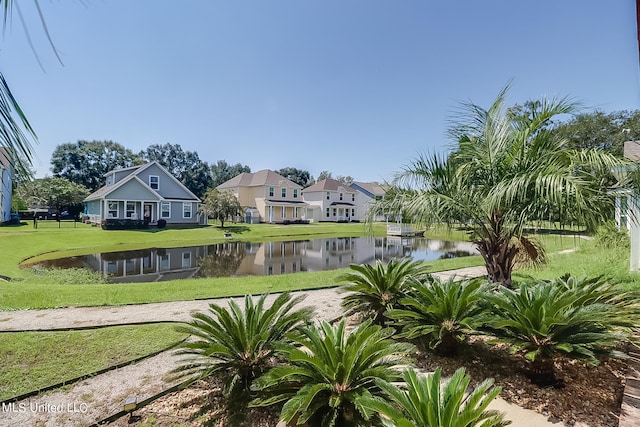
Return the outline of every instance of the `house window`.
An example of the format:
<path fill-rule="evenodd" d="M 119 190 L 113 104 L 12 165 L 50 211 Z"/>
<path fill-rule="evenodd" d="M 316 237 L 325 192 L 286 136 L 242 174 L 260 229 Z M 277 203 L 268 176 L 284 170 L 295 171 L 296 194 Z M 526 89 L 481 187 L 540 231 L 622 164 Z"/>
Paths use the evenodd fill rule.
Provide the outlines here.
<path fill-rule="evenodd" d="M 192 216 L 192 204 L 188 202 L 184 202 L 186 203 L 183 203 L 183 218 L 191 218 Z"/>
<path fill-rule="evenodd" d="M 171 203 L 169 202 L 162 202 L 161 205 L 161 218 L 170 218 L 171 216 Z"/>
<path fill-rule="evenodd" d="M 119 209 L 118 202 L 114 201 L 109 201 L 108 203 L 107 201 L 108 207 L 108 218 L 118 218 L 119 216 Z"/>
<path fill-rule="evenodd" d="M 284 206 L 282 206 L 281 213 L 281 218 L 286 218 L 286 207 Z"/>
<path fill-rule="evenodd" d="M 339 193 L 339 200 L 342 201 L 343 199 L 343 193 Z"/>
<path fill-rule="evenodd" d="M 286 197 L 286 188 L 282 188 L 281 191 L 281 197 L 284 198 Z"/>
<path fill-rule="evenodd" d="M 298 189 L 293 189 L 293 198 L 298 198 Z"/>
<path fill-rule="evenodd" d="M 354 217 L 355 217 L 355 208 L 352 208 L 351 211 L 351 216 Z"/>
<path fill-rule="evenodd" d="M 149 178 L 149 185 L 151 189 L 155 190 L 159 190 L 159 176 L 154 175 L 150 175 Z"/>
<path fill-rule="evenodd" d="M 269 187 L 269 197 L 273 197 L 274 195 L 274 187 Z"/>
<path fill-rule="evenodd" d="M 351 194 L 351 201 L 354 202 L 355 202 L 355 194 Z"/>
<path fill-rule="evenodd" d="M 280 268 L 280 272 L 281 274 L 285 274 L 286 270 L 285 264 L 283 263 L 281 263 Z"/>
<path fill-rule="evenodd" d="M 135 202 L 126 202 L 126 217 L 129 218 L 134 218 L 135 216 Z"/>
<path fill-rule="evenodd" d="M 299 208 L 295 207 L 293 209 L 293 216 L 295 218 L 293 219 L 298 218 L 298 209 Z"/>
<path fill-rule="evenodd" d="M 326 200 L 330 200 L 330 192 L 326 192 Z"/>
<path fill-rule="evenodd" d="M 334 217 L 337 216 L 337 208 L 333 208 L 333 215 Z"/>
<path fill-rule="evenodd" d="M 329 218 L 330 216 L 330 208 L 326 208 L 326 217 Z"/>

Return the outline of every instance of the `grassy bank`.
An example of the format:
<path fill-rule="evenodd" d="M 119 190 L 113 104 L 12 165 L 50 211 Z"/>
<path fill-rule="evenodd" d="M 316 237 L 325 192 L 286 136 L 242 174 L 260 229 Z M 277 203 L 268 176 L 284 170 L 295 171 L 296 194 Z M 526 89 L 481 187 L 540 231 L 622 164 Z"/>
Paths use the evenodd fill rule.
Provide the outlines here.
<path fill-rule="evenodd" d="M 0 401 L 75 378 L 161 350 L 184 338 L 186 335 L 175 332 L 175 324 L 156 324 L 152 325 L 109 327 L 93 330 L 58 332 L 11 332 L 0 335 L 3 343 L 0 349 L 0 364 L 3 368 L 0 372 Z M 85 396 L 86 403 L 101 396 Z"/>

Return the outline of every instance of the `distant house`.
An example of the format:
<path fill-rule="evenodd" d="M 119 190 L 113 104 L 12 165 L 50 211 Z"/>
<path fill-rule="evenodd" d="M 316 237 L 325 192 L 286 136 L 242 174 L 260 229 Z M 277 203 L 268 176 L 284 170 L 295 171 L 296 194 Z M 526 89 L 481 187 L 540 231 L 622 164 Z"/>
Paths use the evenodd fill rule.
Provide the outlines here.
<path fill-rule="evenodd" d="M 151 224 L 157 224 L 158 220 L 165 220 L 167 224 L 206 224 L 206 218 L 198 212 L 201 200 L 196 196 L 156 161 L 145 164 L 116 170 L 106 173 L 106 185 L 90 195 L 84 200 L 85 206 L 85 214 L 90 222 L 100 223 L 105 219 L 119 219 L 144 220 Z"/>
<path fill-rule="evenodd" d="M 348 222 L 353 221 L 360 221 L 364 212 L 358 200 L 358 191 L 352 188 L 348 185 L 334 179 L 324 179 L 308 187 L 303 190 L 303 198 L 306 203 L 313 207 L 313 221 L 344 221 Z"/>
<path fill-rule="evenodd" d="M 369 214 L 369 210 L 374 203 L 378 200 L 380 200 L 386 196 L 386 186 L 373 182 L 361 182 L 355 181 L 349 186 L 358 192 L 358 196 L 356 199 L 358 204 L 362 210 L 362 215 L 364 219 Z M 385 215 L 382 212 L 373 214 L 373 220 L 378 221 L 385 221 L 386 219 Z"/>
<path fill-rule="evenodd" d="M 11 217 L 12 193 L 14 173 L 13 167 L 11 163 L 11 157 L 10 152 L 8 149 L 0 147 L 0 224 L 4 222 L 10 221 Z"/>
<path fill-rule="evenodd" d="M 638 194 L 634 194 L 633 190 L 629 189 L 615 190 L 615 222 L 619 229 L 625 229 L 629 230 L 631 248 L 630 249 L 630 270 L 640 270 L 640 201 L 638 198 Z M 624 144 L 624 157 L 632 162 L 640 163 L 640 141 L 626 141 Z"/>
<path fill-rule="evenodd" d="M 246 217 L 256 221 L 270 223 L 280 223 L 300 221 L 307 219 L 307 209 L 309 205 L 302 200 L 302 187 L 290 180 L 270 170 L 266 169 L 253 173 L 242 173 L 218 186 L 217 190 L 228 190 L 233 192 L 242 207 L 247 210 Z"/>

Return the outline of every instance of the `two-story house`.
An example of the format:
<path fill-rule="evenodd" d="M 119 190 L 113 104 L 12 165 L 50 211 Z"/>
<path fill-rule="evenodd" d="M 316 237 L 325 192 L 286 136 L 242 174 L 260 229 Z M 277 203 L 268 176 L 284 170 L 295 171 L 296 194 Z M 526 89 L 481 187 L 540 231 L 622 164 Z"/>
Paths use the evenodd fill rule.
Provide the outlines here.
<path fill-rule="evenodd" d="M 253 173 L 244 172 L 219 185 L 217 189 L 222 191 L 226 190 L 232 191 L 242 207 L 248 210 L 247 217 L 252 216 L 261 222 L 272 223 L 279 223 L 292 222 L 306 219 L 308 204 L 303 201 L 302 194 L 302 187 L 290 180 L 270 170 L 266 169 Z"/>
<path fill-rule="evenodd" d="M 0 148 L 0 224 L 11 220 L 12 191 L 13 181 L 13 168 L 11 161 L 10 152 L 5 148 Z"/>
<path fill-rule="evenodd" d="M 360 208 L 362 212 L 362 217 L 365 218 L 368 214 L 369 210 L 375 202 L 383 198 L 386 194 L 385 186 L 374 182 L 361 182 L 355 181 L 349 186 L 358 192 L 356 199 L 357 204 Z M 387 219 L 382 212 L 376 212 L 373 216 L 373 221 L 386 221 Z"/>
<path fill-rule="evenodd" d="M 105 174 L 106 185 L 90 195 L 84 200 L 86 216 L 90 222 L 100 224 L 102 220 L 111 218 L 118 219 L 143 220 L 150 224 L 155 224 L 160 220 L 165 220 L 167 224 L 206 224 L 206 218 L 198 212 L 201 200 L 196 196 L 156 161 L 145 164 L 111 171 Z"/>
<path fill-rule="evenodd" d="M 363 211 L 357 203 L 358 192 L 348 185 L 334 179 L 324 179 L 304 189 L 303 193 L 304 201 L 314 208 L 314 212 L 313 217 L 314 221 L 359 221 L 362 217 Z"/>

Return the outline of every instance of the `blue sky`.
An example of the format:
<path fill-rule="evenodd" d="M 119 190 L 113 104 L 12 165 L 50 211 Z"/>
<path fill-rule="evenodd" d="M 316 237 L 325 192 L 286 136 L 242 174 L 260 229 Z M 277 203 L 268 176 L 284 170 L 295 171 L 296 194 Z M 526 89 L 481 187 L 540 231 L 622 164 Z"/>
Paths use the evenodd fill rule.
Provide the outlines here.
<path fill-rule="evenodd" d="M 50 174 L 50 156 L 56 145 L 79 140 L 113 140 L 137 152 L 152 144 L 176 143 L 212 164 L 219 160 L 249 165 L 254 170 L 293 167 L 309 170 L 315 177 L 323 170 L 364 181 L 389 179 L 419 152 L 444 152 L 450 142 L 445 134 L 452 114 L 460 102 L 472 101 L 486 107 L 510 80 L 509 102 L 513 104 L 546 96 L 572 96 L 589 108 L 610 111 L 640 108 L 640 76 L 633 0 L 443 1 L 409 0 L 291 0 L 287 1 L 147 0 L 40 1 L 51 36 L 64 64 L 60 66 L 47 42 L 31 0 L 17 0 L 44 71 L 29 46 L 16 11 L 0 45 L 0 68 L 39 136 L 35 167 L 39 177 Z"/>

